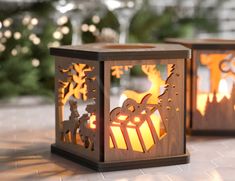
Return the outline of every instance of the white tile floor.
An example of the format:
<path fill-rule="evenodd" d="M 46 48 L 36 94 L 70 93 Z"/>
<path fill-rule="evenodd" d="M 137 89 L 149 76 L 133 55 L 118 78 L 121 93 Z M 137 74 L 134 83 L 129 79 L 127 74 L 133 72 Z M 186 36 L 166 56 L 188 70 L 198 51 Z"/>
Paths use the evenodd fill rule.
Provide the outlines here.
<path fill-rule="evenodd" d="M 210 181 L 235 180 L 235 138 L 205 137 L 187 137 L 187 147 L 191 155 L 191 160 L 190 164 L 174 166 L 121 171 L 100 173 L 94 171 L 50 153 L 50 144 L 54 142 L 54 105 L 34 105 L 12 106 L 0 105 L 0 126 L 1 130 L 0 135 L 0 181 L 17 180 L 37 180 L 68 181 L 72 180 L 93 181 L 98 181 L 103 180 L 108 181 L 112 180 L 121 181 L 170 181 Z"/>

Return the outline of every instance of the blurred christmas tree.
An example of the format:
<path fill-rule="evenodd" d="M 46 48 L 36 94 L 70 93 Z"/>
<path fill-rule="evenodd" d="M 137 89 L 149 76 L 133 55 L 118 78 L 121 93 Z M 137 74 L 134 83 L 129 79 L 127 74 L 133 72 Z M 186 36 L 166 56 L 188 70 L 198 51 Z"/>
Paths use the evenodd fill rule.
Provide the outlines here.
<path fill-rule="evenodd" d="M 54 79 L 54 63 L 53 58 L 49 54 L 48 46 L 57 46 L 71 43 L 71 24 L 68 16 L 55 17 L 55 10 L 52 4 L 54 1 L 39 1 L 23 8 L 17 8 L 12 11 L 2 8 L 0 12 L 0 99 L 9 96 L 31 94 L 53 95 Z M 159 13 L 154 10 L 150 10 L 148 3 L 144 3 L 143 7 L 135 16 L 131 22 L 129 40 L 129 42 L 158 42 L 167 37 L 192 37 L 199 32 L 212 32 L 217 30 L 217 22 L 216 18 L 212 19 L 205 19 L 207 11 L 199 6 L 195 7 L 195 14 L 192 16 L 187 16 L 180 14 L 178 9 L 173 7 L 165 8 L 163 12 Z M 101 17 L 96 14 L 84 20 L 81 27 L 82 33 L 82 38 L 84 43 L 88 43 L 100 41 L 114 41 L 118 39 L 119 24 L 112 12 L 108 11 Z"/>
<path fill-rule="evenodd" d="M 54 10 L 50 2 L 39 2 L 25 10 L 18 9 L 13 12 L 5 12 L 1 11 L 0 18 L 1 27 L 0 30 L 0 80 L 0 98 L 4 98 L 9 96 L 31 94 L 35 94 L 52 95 L 54 84 L 54 66 L 53 58 L 49 54 L 48 46 L 57 46 L 61 44 L 69 44 L 71 40 L 71 36 L 69 33 L 68 20 L 65 16 L 58 19 L 58 24 L 56 24 L 52 13 Z"/>
<path fill-rule="evenodd" d="M 202 3 L 203 1 L 198 0 L 194 7 L 190 7 L 190 9 L 188 9 L 179 5 L 177 6 L 169 6 L 161 9 L 160 11 L 151 7 L 148 3 L 145 3 L 141 10 L 136 14 L 131 23 L 130 30 L 130 42 L 151 42 L 151 43 L 163 41 L 166 38 L 173 37 L 196 38 L 199 32 L 205 32 L 210 33 L 217 32 L 218 26 L 218 21 L 216 16 L 216 12 L 204 7 Z"/>

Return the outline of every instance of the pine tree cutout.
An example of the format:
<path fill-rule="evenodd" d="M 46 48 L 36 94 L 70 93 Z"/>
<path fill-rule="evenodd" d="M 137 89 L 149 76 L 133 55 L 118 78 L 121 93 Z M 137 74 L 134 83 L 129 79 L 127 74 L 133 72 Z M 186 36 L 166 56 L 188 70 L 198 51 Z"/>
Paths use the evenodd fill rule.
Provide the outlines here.
<path fill-rule="evenodd" d="M 92 70 L 92 68 L 84 64 L 74 64 L 67 69 L 61 69 L 61 73 L 63 73 L 67 74 L 67 81 L 59 81 L 60 85 L 62 89 L 60 92 L 60 99 L 62 99 L 61 103 L 65 104 L 69 98 L 69 97 L 73 96 L 77 99 L 87 100 L 87 95 L 86 97 L 87 91 L 87 86 L 85 82 L 86 81 L 86 77 L 85 72 L 93 71 Z"/>
<path fill-rule="evenodd" d="M 165 128 L 167 128 L 166 133 L 168 137 L 175 136 L 173 135 L 178 134 L 175 128 L 176 124 L 178 126 L 182 120 L 184 114 L 181 112 L 185 110 L 182 106 L 182 100 L 184 96 L 184 91 L 181 89 L 184 89 L 183 83 L 181 75 L 182 76 L 184 76 L 179 73 L 179 69 L 177 64 L 173 64 L 175 65 L 171 65 L 171 66 L 168 77 L 166 81 L 165 92 L 161 95 L 159 97 L 159 104 L 158 110 Z"/>

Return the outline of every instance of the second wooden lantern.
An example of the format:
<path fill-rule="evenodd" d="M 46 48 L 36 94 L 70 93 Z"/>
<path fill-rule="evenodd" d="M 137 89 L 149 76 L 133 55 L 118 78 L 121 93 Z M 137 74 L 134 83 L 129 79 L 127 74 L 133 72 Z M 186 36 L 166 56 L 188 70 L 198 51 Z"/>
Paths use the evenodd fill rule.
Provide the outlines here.
<path fill-rule="evenodd" d="M 182 44 L 192 49 L 192 61 L 188 63 L 188 104 L 189 120 L 188 129 L 191 134 L 204 135 L 235 135 L 235 41 L 217 39 L 197 40 L 175 39 L 167 39 L 167 42 Z"/>
<path fill-rule="evenodd" d="M 51 54 L 56 56 L 55 62 L 56 76 L 55 80 L 56 102 L 56 142 L 52 147 L 52 152 L 65 156 L 100 171 L 167 165 L 184 163 L 188 163 L 188 154 L 186 153 L 185 130 L 185 69 L 186 61 L 190 56 L 190 50 L 180 45 L 163 45 L 144 44 L 128 45 L 106 44 L 89 44 L 91 45 L 73 46 L 67 46 L 51 49 Z"/>

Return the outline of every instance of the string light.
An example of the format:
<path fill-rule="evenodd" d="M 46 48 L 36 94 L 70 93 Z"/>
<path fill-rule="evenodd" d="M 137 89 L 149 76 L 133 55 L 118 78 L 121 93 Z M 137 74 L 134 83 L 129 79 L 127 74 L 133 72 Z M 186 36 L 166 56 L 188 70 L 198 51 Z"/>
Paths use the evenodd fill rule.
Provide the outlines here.
<path fill-rule="evenodd" d="M 25 54 L 29 52 L 29 48 L 25 46 L 26 47 L 22 47 L 21 50 L 21 52 Z"/>
<path fill-rule="evenodd" d="M 39 38 L 34 34 L 30 34 L 29 38 L 33 43 L 33 44 L 37 45 L 40 44 L 41 41 L 40 38 Z"/>
<path fill-rule="evenodd" d="M 127 3 L 127 6 L 130 8 L 134 7 L 134 2 L 130 1 Z"/>
<path fill-rule="evenodd" d="M 15 32 L 14 34 L 14 38 L 17 40 L 19 40 L 21 37 L 22 36 L 20 32 Z"/>
<path fill-rule="evenodd" d="M 4 51 L 6 47 L 2 44 L 0 44 L 0 52 L 3 52 Z"/>
<path fill-rule="evenodd" d="M 0 39 L 1 43 L 6 43 L 7 39 L 4 37 Z"/>
<path fill-rule="evenodd" d="M 31 20 L 31 16 L 27 15 L 23 17 L 25 18 L 22 19 L 22 24 L 24 25 L 28 25 L 29 24 Z"/>
<path fill-rule="evenodd" d="M 31 30 L 35 27 L 31 24 L 28 24 L 27 28 L 30 30 Z"/>
<path fill-rule="evenodd" d="M 37 45 L 40 44 L 41 40 L 37 37 L 33 39 L 33 44 Z"/>
<path fill-rule="evenodd" d="M 92 22 L 96 24 L 98 24 L 100 21 L 100 17 L 96 15 L 95 14 L 92 18 Z"/>
<path fill-rule="evenodd" d="M 4 32 L 4 36 L 7 38 L 11 38 L 12 34 L 13 33 L 9 30 L 7 30 Z"/>
<path fill-rule="evenodd" d="M 53 37 L 56 39 L 61 40 L 63 37 L 62 33 L 58 31 L 56 31 L 53 33 Z"/>
<path fill-rule="evenodd" d="M 35 26 L 38 24 L 38 19 L 36 18 L 32 18 L 31 20 L 31 24 Z"/>
<path fill-rule="evenodd" d="M 36 35 L 32 33 L 32 34 L 29 35 L 29 38 L 32 42 L 34 38 L 37 37 Z"/>
<path fill-rule="evenodd" d="M 89 28 L 88 24 L 82 24 L 81 29 L 83 32 L 87 32 L 89 29 Z"/>
<path fill-rule="evenodd" d="M 4 28 L 5 27 L 9 27 L 12 23 L 12 19 L 8 18 L 4 20 L 3 23 Z"/>
<path fill-rule="evenodd" d="M 89 28 L 90 33 L 91 32 L 95 32 L 96 30 L 96 26 L 94 25 L 90 25 Z"/>
<path fill-rule="evenodd" d="M 61 26 L 62 25 L 63 25 L 68 22 L 68 17 L 66 16 L 62 16 L 57 20 L 57 24 Z"/>
<path fill-rule="evenodd" d="M 48 45 L 48 47 L 59 47 L 60 46 L 60 42 L 56 41 L 52 42 L 51 41 Z"/>
<path fill-rule="evenodd" d="M 16 49 L 12 49 L 11 53 L 14 57 L 15 56 L 19 53 L 18 52 Z"/>
<path fill-rule="evenodd" d="M 33 60 L 32 58 L 32 66 L 37 67 L 40 65 L 40 61 L 38 59 L 34 58 Z"/>
<path fill-rule="evenodd" d="M 64 34 L 68 34 L 70 31 L 68 27 L 67 26 L 63 26 L 61 29 L 61 32 Z"/>
<path fill-rule="evenodd" d="M 2 24 L 0 20 L 0 30 L 2 28 Z"/>

